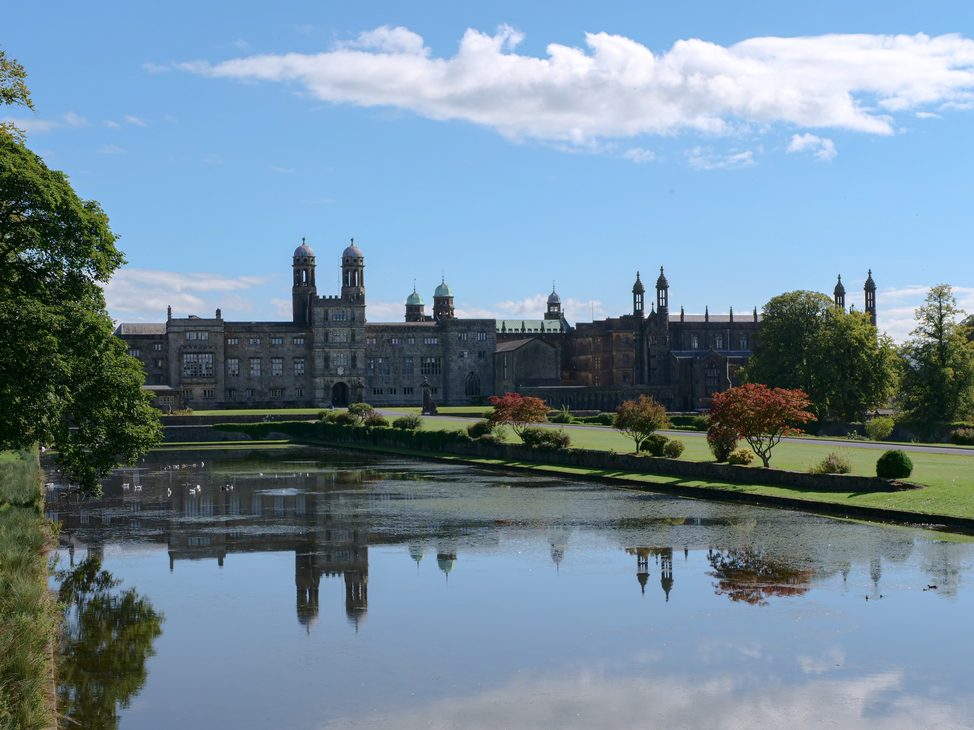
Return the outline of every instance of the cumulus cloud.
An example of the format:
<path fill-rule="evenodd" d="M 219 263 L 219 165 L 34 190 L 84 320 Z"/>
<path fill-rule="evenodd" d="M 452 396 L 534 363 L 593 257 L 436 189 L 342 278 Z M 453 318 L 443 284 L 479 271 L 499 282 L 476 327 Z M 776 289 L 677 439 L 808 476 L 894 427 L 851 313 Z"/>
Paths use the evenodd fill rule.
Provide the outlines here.
<path fill-rule="evenodd" d="M 877 320 L 878 328 L 884 331 L 897 342 L 904 342 L 916 326 L 915 311 L 922 305 L 927 294 L 933 285 L 909 285 L 888 290 L 880 288 L 877 292 Z M 952 290 L 959 308 L 968 314 L 974 313 L 974 287 L 954 286 Z"/>
<path fill-rule="evenodd" d="M 294 83 L 318 99 L 367 107 L 384 106 L 403 108 L 435 120 L 463 120 L 495 129 L 504 136 L 576 144 L 595 139 L 692 131 L 723 135 L 747 126 L 763 130 L 777 123 L 803 128 L 831 128 L 883 135 L 894 134 L 897 113 L 961 108 L 974 104 L 974 41 L 960 36 L 838 34 L 809 37 L 756 37 L 728 46 L 697 39 L 681 40 L 659 53 L 630 38 L 607 33 L 586 33 L 583 49 L 551 42 L 542 58 L 515 52 L 523 36 L 506 25 L 491 35 L 472 29 L 466 30 L 453 57 L 435 57 L 421 36 L 404 27 L 381 26 L 324 52 L 253 55 L 214 63 L 200 61 L 178 64 L 181 69 L 214 78 Z"/>
<path fill-rule="evenodd" d="M 124 119 L 128 123 L 137 126 L 143 127 L 147 127 L 148 123 L 144 120 L 134 115 L 125 115 Z"/>
<path fill-rule="evenodd" d="M 692 168 L 700 170 L 733 169 L 737 168 L 750 167 L 756 164 L 754 158 L 752 150 L 734 151 L 727 153 L 719 153 L 709 148 L 697 146 L 688 151 L 687 155 L 688 163 Z"/>
<path fill-rule="evenodd" d="M 627 149 L 623 152 L 623 156 L 633 162 L 638 164 L 652 162 L 656 156 L 653 150 L 637 147 Z"/>
<path fill-rule="evenodd" d="M 817 159 L 821 161 L 828 162 L 832 161 L 837 155 L 837 151 L 833 140 L 808 133 L 793 135 L 787 148 L 787 152 L 791 153 L 800 152 L 809 152 Z"/>
<path fill-rule="evenodd" d="M 83 127 L 88 125 L 88 119 L 72 111 L 68 111 L 59 119 L 45 119 L 34 117 L 17 118 L 8 116 L 0 119 L 3 123 L 11 123 L 28 134 L 46 133 L 62 127 Z"/>
<path fill-rule="evenodd" d="M 252 306 L 248 300 L 235 294 L 262 285 L 268 280 L 264 277 L 252 276 L 230 277 L 216 274 L 202 273 L 183 273 L 126 267 L 117 272 L 104 289 L 108 309 L 115 320 L 134 321 L 164 321 L 167 306 L 171 305 L 177 315 L 196 314 L 207 314 L 216 307 L 223 307 L 226 314 L 232 306 L 235 310 L 249 310 Z M 287 300 L 286 317 L 291 316 L 291 303 Z"/>

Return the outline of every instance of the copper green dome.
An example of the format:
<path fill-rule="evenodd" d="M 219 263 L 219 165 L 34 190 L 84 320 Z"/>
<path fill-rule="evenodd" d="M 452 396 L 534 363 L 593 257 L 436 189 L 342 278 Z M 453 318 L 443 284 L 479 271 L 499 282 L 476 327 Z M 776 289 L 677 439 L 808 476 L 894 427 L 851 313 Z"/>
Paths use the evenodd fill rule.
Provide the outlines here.
<path fill-rule="evenodd" d="M 408 305 L 419 306 L 423 305 L 423 299 L 414 288 L 413 292 L 407 297 L 406 304 Z"/>
<path fill-rule="evenodd" d="M 442 280 L 440 285 L 437 286 L 434 293 L 434 297 L 441 298 L 450 297 L 454 296 L 452 291 L 449 286 L 445 282 L 445 280 Z"/>

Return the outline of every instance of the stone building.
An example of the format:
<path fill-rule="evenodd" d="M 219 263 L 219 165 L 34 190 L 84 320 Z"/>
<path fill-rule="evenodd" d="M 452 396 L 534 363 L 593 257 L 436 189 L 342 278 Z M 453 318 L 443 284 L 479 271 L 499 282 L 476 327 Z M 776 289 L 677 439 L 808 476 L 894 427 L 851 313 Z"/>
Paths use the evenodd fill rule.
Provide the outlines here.
<path fill-rule="evenodd" d="M 288 322 L 225 322 L 218 308 L 213 318 L 174 318 L 170 307 L 165 324 L 120 324 L 115 333 L 128 343 L 129 353 L 141 360 L 146 372 L 146 384 L 165 391 L 165 397 L 193 408 L 222 407 L 319 407 L 365 400 L 377 405 L 419 405 L 422 401 L 424 381 L 429 384 L 433 397 L 440 405 L 467 404 L 493 392 L 493 355 L 496 344 L 494 320 L 456 318 L 452 292 L 443 280 L 435 291 L 433 316 L 425 317 L 421 298 L 415 290 L 406 303 L 406 322 L 370 323 L 366 321 L 365 257 L 353 240 L 341 255 L 341 288 L 339 294 L 319 296 L 316 285 L 316 256 L 304 240 L 292 255 L 292 320 Z"/>

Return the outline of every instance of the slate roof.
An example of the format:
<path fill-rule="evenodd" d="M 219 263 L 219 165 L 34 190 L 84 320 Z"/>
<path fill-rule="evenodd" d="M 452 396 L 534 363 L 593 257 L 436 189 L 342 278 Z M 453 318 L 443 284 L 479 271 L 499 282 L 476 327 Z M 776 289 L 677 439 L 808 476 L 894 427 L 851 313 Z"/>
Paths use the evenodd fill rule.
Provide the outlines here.
<path fill-rule="evenodd" d="M 166 335 L 166 323 L 121 323 L 116 327 L 115 334 L 120 336 L 131 335 Z"/>

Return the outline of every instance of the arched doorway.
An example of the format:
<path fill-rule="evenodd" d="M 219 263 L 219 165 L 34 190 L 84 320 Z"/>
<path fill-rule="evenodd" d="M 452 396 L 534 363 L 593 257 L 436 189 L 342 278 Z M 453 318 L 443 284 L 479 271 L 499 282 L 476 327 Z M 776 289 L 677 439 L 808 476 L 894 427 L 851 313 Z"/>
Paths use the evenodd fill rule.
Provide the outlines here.
<path fill-rule="evenodd" d="M 478 374 L 475 372 L 471 372 L 466 376 L 465 383 L 465 395 L 469 397 L 476 397 L 481 395 L 480 380 Z"/>
<path fill-rule="evenodd" d="M 347 407 L 349 404 L 349 389 L 347 384 L 343 382 L 338 382 L 333 385 L 331 393 L 331 402 L 333 407 Z"/>

